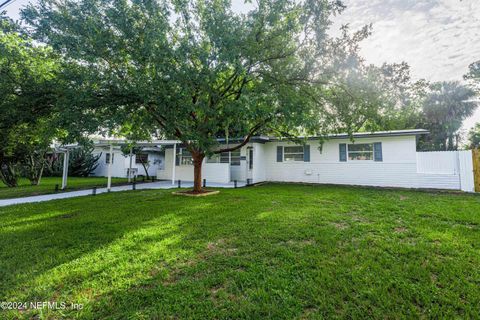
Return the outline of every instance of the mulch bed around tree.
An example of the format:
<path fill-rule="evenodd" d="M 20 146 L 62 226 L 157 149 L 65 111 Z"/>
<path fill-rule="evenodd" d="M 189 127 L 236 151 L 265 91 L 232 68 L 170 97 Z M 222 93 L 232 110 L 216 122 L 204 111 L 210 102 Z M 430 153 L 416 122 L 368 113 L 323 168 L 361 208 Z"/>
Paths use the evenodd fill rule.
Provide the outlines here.
<path fill-rule="evenodd" d="M 174 195 L 187 196 L 196 197 L 200 197 L 205 196 L 218 194 L 221 191 L 215 190 L 203 190 L 200 192 L 195 192 L 192 190 L 188 190 L 186 191 L 176 191 L 171 193 Z"/>

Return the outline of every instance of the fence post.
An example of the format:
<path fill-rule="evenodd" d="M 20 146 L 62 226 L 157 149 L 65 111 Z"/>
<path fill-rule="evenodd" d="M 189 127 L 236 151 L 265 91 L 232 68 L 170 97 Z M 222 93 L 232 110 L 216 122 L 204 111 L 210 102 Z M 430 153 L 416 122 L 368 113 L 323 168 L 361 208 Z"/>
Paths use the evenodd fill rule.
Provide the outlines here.
<path fill-rule="evenodd" d="M 478 149 L 472 149 L 473 166 L 474 184 L 474 188 L 475 192 L 480 192 L 480 148 L 476 148 Z"/>

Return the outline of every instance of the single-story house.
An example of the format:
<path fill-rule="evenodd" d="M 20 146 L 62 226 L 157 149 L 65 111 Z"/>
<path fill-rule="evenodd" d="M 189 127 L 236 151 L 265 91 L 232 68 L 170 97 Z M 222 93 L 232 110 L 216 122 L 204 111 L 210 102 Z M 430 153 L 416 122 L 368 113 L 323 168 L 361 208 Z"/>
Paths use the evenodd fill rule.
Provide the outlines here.
<path fill-rule="evenodd" d="M 328 136 L 326 140 L 316 137 L 308 137 L 305 144 L 297 144 L 284 139 L 262 136 L 253 137 L 248 144 L 235 151 L 223 153 L 203 160 L 202 176 L 207 182 L 228 183 L 235 181 L 245 181 L 249 183 L 272 182 L 294 182 L 391 187 L 451 189 L 457 190 L 473 191 L 473 180 L 471 155 L 470 151 L 445 152 L 417 152 L 417 139 L 419 135 L 428 134 L 427 130 L 420 129 L 357 133 L 351 137 L 346 134 L 336 134 Z M 150 172 L 161 180 L 178 180 L 193 181 L 193 166 L 191 154 L 179 143 L 166 143 L 159 141 L 162 151 L 155 156 L 160 165 Z M 120 159 L 121 164 L 112 176 L 127 176 L 129 161 L 128 157 L 114 154 L 115 160 Z M 102 154 L 101 164 L 95 173 L 102 176 L 108 162 Z M 236 145 L 233 139 L 227 146 Z M 220 141 L 225 145 L 227 141 Z"/>

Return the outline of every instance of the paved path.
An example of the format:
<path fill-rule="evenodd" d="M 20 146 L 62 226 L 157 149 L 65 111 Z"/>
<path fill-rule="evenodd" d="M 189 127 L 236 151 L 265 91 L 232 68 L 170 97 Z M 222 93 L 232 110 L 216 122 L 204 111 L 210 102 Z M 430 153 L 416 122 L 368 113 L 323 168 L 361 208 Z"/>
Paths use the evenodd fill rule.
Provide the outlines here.
<path fill-rule="evenodd" d="M 31 203 L 48 201 L 52 200 L 70 198 L 92 195 L 92 189 L 83 190 L 44 195 L 26 197 L 0 200 L 0 207 L 17 204 Z M 171 181 L 159 181 L 157 182 L 136 184 L 136 190 L 147 189 L 170 189 L 179 187 L 176 182 L 173 186 Z M 233 188 L 235 183 L 231 183 L 207 183 L 207 187 L 222 188 Z M 112 187 L 111 192 L 127 191 L 132 190 L 132 185 L 125 185 L 121 186 Z M 193 182 L 181 182 L 181 188 L 189 188 L 193 187 Z M 97 188 L 96 194 L 99 194 L 108 192 L 107 188 Z M 245 187 L 245 182 L 238 182 L 237 187 Z"/>

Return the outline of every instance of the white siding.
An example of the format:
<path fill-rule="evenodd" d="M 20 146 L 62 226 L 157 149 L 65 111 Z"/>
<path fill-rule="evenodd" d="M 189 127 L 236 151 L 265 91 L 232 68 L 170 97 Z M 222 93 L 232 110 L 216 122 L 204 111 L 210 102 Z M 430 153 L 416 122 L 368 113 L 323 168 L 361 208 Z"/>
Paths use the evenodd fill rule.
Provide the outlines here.
<path fill-rule="evenodd" d="M 127 177 L 127 174 L 129 166 L 129 156 L 124 156 L 118 148 L 114 148 L 113 152 L 114 156 L 114 160 L 112 166 L 112 177 Z M 97 148 L 93 153 L 95 156 L 101 153 L 101 157 L 99 159 L 99 164 L 92 175 L 96 176 L 107 176 L 108 170 L 108 165 L 106 162 L 106 154 L 110 151 L 107 149 L 103 149 Z M 148 172 L 150 176 L 154 176 L 159 168 L 163 167 L 164 163 L 164 158 L 163 154 L 157 153 L 148 152 L 148 159 L 150 163 L 150 167 L 148 168 Z M 142 165 L 135 163 L 135 154 L 132 159 L 132 168 L 137 168 L 137 175 L 145 175 L 145 171 Z"/>
<path fill-rule="evenodd" d="M 321 183 L 391 187 L 447 189 L 469 191 L 473 191 L 473 178 L 470 152 L 454 152 L 450 153 L 442 152 L 422 153 L 416 154 L 416 140 L 414 136 L 403 136 L 401 137 L 363 138 L 357 138 L 356 143 L 366 143 L 381 142 L 383 161 L 379 162 L 371 161 L 355 161 L 339 162 L 339 143 L 351 144 L 350 140 L 330 140 L 325 142 L 320 152 L 318 141 L 309 141 L 310 149 L 310 162 L 276 162 L 276 155 L 277 146 L 293 145 L 292 143 L 284 142 L 267 143 L 264 148 L 265 152 L 266 181 Z"/>
<path fill-rule="evenodd" d="M 252 143 L 253 151 L 253 161 L 252 178 L 252 182 L 255 183 L 262 182 L 267 180 L 267 175 L 266 175 L 268 163 L 266 157 L 266 145 L 259 143 Z"/>

